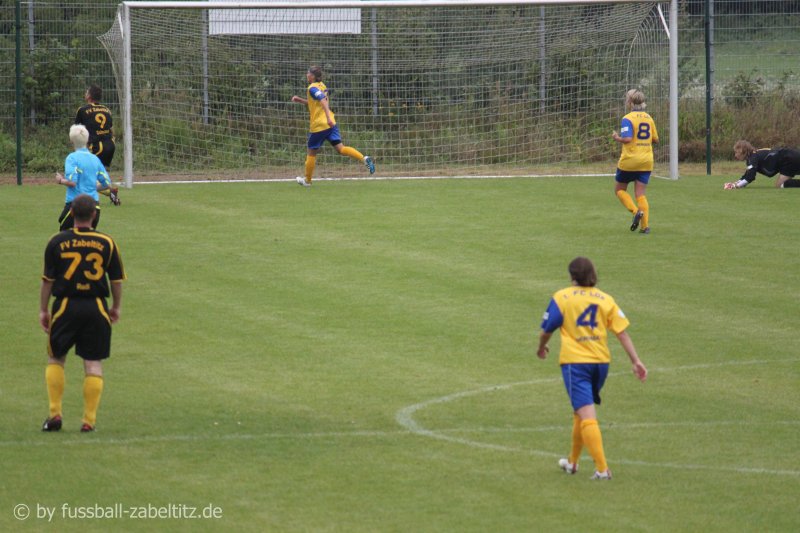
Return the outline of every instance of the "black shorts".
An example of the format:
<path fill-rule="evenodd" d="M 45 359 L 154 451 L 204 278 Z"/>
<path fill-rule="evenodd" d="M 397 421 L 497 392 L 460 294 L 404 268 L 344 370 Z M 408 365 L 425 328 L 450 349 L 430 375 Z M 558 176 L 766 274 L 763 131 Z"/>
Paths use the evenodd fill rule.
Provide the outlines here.
<path fill-rule="evenodd" d="M 86 360 L 100 360 L 108 358 L 110 354 L 111 330 L 111 324 L 106 299 L 99 298 L 58 298 L 53 302 L 48 349 L 49 355 L 55 358 L 63 358 L 74 345 L 76 355 Z"/>
<path fill-rule="evenodd" d="M 110 169 L 115 150 L 115 145 L 114 140 L 106 139 L 104 140 L 98 140 L 97 142 L 91 143 L 88 147 L 91 153 L 95 154 L 103 164 L 107 171 Z"/>
<path fill-rule="evenodd" d="M 71 202 L 67 202 L 59 217 L 59 224 L 60 232 L 72 228 L 74 224 L 74 219 L 71 207 Z M 99 204 L 96 208 L 96 216 L 92 226 L 93 229 L 96 229 L 99 223 L 101 211 Z"/>

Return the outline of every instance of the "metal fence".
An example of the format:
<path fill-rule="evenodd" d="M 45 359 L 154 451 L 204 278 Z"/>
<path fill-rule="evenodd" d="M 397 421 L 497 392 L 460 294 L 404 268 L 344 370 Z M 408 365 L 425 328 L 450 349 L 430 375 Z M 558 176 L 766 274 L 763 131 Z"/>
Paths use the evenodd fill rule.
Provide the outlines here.
<path fill-rule="evenodd" d="M 82 96 L 88 84 L 95 83 L 108 90 L 104 98 L 114 105 L 116 98 L 114 92 L 115 82 L 108 55 L 96 37 L 110 28 L 119 2 L 114 1 L 96 0 L 90 3 L 71 0 L 20 1 L 22 28 L 22 100 L 26 129 L 56 121 L 70 120 L 82 102 Z M 6 132 L 14 129 L 15 103 L 15 1 L 0 4 L 0 119 Z"/>
<path fill-rule="evenodd" d="M 800 102 L 800 61 L 800 0 L 681 0 L 679 25 L 680 89 L 682 106 L 689 110 L 705 105 L 706 97 L 706 28 L 711 27 L 713 98 L 715 111 L 721 106 L 731 106 L 739 109 L 755 105 L 766 99 L 786 98 L 788 102 Z M 115 82 L 109 57 L 97 38 L 111 26 L 118 6 L 118 0 L 95 0 L 91 3 L 74 0 L 32 0 L 19 2 L 21 14 L 21 42 L 23 130 L 25 139 L 33 138 L 42 128 L 69 125 L 82 101 L 82 95 L 89 84 L 96 83 L 105 90 L 104 100 L 114 111 L 117 101 Z M 16 52 L 15 1 L 5 1 L 0 6 L 0 149 L 14 143 L 15 127 L 15 70 Z M 705 131 L 697 132 L 698 126 L 681 121 L 681 137 L 688 143 L 694 142 L 695 149 L 683 150 L 681 159 L 697 159 L 700 148 L 695 135 L 705 138 Z M 782 132 L 781 143 L 800 145 L 800 128 Z M 706 5 L 711 5 L 714 15 L 709 25 L 706 20 Z"/>

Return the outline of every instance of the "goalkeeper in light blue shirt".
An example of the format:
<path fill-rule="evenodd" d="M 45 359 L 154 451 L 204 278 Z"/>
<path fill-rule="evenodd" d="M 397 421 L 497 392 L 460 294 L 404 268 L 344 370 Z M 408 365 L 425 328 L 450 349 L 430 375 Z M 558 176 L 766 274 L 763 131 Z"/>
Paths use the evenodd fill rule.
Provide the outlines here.
<path fill-rule="evenodd" d="M 89 136 L 88 131 L 83 125 L 73 125 L 70 129 L 69 137 L 75 149 L 65 160 L 64 174 L 56 173 L 56 182 L 67 187 L 64 208 L 59 218 L 60 231 L 72 228 L 74 221 L 71 208 L 73 200 L 80 194 L 86 194 L 92 197 L 99 205 L 99 198 L 98 191 L 108 194 L 115 205 L 119 205 L 119 201 L 116 188 L 111 188 L 111 181 L 107 172 L 99 158 L 88 150 L 87 145 Z M 98 204 L 95 218 L 92 227 L 96 229 L 100 216 L 100 208 Z"/>

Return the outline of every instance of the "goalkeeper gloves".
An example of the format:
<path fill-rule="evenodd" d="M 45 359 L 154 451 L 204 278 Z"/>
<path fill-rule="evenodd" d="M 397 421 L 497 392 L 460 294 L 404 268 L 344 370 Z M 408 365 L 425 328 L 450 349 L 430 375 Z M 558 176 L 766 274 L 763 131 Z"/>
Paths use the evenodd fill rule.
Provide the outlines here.
<path fill-rule="evenodd" d="M 113 187 L 109 189 L 109 196 L 112 203 L 116 206 L 117 206 L 121 205 L 121 201 L 119 197 L 119 192 L 117 187 Z"/>
<path fill-rule="evenodd" d="M 748 181 L 744 179 L 740 179 L 739 181 L 735 182 L 728 182 L 724 184 L 724 189 L 727 190 L 738 189 L 746 187 L 749 183 Z"/>

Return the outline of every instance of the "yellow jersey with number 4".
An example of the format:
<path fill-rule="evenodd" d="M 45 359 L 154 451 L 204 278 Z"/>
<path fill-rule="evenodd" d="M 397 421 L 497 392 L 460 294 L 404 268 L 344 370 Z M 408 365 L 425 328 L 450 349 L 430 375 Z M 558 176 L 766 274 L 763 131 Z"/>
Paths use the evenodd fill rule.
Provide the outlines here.
<path fill-rule="evenodd" d="M 608 329 L 617 334 L 628 328 L 629 322 L 622 311 L 617 305 L 613 297 L 594 287 L 584 287 L 572 286 L 555 292 L 543 317 L 541 328 L 546 332 L 551 333 L 560 328 L 561 337 L 560 364 L 583 363 L 609 363 L 611 358 L 607 343 Z"/>
<path fill-rule="evenodd" d="M 654 162 L 652 144 L 659 141 L 655 123 L 648 113 L 641 111 L 634 111 L 624 116 L 621 123 L 620 138 L 631 138 L 632 142 L 622 143 L 621 155 L 618 164 L 619 169 L 625 171 L 653 171 Z"/>

